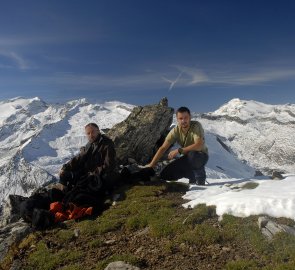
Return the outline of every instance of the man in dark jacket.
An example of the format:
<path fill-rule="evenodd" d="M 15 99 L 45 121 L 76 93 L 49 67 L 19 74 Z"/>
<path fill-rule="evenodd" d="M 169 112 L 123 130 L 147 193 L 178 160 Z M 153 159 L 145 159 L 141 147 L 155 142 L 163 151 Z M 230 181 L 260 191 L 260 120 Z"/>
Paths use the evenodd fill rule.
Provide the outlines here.
<path fill-rule="evenodd" d="M 116 169 L 116 155 L 114 145 L 111 139 L 100 133 L 99 127 L 94 123 L 90 123 L 85 126 L 85 132 L 88 139 L 86 146 L 81 148 L 80 153 L 63 166 L 60 172 L 60 183 L 66 187 L 66 196 L 64 200 L 78 203 L 80 205 L 91 205 L 92 203 L 91 199 L 98 199 L 98 197 L 102 197 L 105 192 L 111 190 L 119 179 L 118 173 Z"/>
<path fill-rule="evenodd" d="M 60 182 L 63 188 L 58 185 L 54 186 L 53 188 L 41 193 L 36 193 L 22 203 L 20 207 L 20 215 L 28 222 L 32 223 L 33 227 L 39 229 L 44 229 L 50 226 L 55 222 L 61 221 L 71 218 L 79 218 L 85 215 L 90 215 L 94 213 L 99 213 L 103 210 L 106 192 L 111 190 L 117 183 L 120 178 L 116 168 L 116 156 L 114 146 L 112 140 L 101 134 L 98 127 L 95 123 L 90 123 L 85 126 L 85 131 L 89 141 L 86 146 L 81 148 L 80 153 L 63 166 L 60 172 Z"/>

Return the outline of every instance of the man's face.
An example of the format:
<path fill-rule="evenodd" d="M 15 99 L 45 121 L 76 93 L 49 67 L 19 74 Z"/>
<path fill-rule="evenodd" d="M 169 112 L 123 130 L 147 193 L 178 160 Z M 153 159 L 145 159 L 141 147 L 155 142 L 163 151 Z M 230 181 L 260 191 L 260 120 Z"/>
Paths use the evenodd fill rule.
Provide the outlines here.
<path fill-rule="evenodd" d="M 88 139 L 88 140 L 90 143 L 94 142 L 97 137 L 100 133 L 99 129 L 95 127 L 91 126 L 87 126 L 85 129 L 85 133 Z"/>
<path fill-rule="evenodd" d="M 178 112 L 176 116 L 177 120 L 179 126 L 184 129 L 188 128 L 190 123 L 191 117 L 189 113 L 187 112 L 182 112 L 184 113 Z"/>

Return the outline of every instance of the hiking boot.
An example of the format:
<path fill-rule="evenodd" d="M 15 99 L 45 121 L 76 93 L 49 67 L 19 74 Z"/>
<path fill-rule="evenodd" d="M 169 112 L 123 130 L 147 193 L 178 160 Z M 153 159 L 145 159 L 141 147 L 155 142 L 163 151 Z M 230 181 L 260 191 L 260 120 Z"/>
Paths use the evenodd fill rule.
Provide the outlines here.
<path fill-rule="evenodd" d="M 196 180 L 196 184 L 199 185 L 204 186 L 205 184 L 205 182 L 206 178 L 197 178 Z"/>
<path fill-rule="evenodd" d="M 155 170 L 155 174 L 158 176 L 159 176 L 161 172 L 165 166 L 166 165 L 162 162 L 158 162 L 155 167 L 154 170 Z"/>
<path fill-rule="evenodd" d="M 204 167 L 201 168 L 197 170 L 194 170 L 194 175 L 196 180 L 196 184 L 199 185 L 205 185 L 206 175 L 206 173 Z"/>
<path fill-rule="evenodd" d="M 189 179 L 189 184 L 196 184 L 196 179 Z"/>
<path fill-rule="evenodd" d="M 205 184 L 205 180 L 207 179 L 203 178 L 197 178 L 193 180 L 191 179 L 189 179 L 189 184 L 194 184 L 202 186 L 206 185 Z"/>

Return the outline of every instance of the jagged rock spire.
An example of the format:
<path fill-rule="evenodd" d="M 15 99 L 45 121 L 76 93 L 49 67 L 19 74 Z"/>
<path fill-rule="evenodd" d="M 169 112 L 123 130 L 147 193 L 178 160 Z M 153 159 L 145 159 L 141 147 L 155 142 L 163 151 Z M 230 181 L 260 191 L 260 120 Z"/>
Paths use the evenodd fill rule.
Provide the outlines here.
<path fill-rule="evenodd" d="M 159 104 L 135 107 L 127 119 L 120 123 L 119 123 L 107 132 L 107 135 L 114 141 L 118 159 L 121 165 L 127 163 L 128 158 L 132 158 L 141 164 L 145 164 L 150 161 L 166 135 L 173 120 L 173 108 L 168 107 L 168 98 L 163 98 Z"/>

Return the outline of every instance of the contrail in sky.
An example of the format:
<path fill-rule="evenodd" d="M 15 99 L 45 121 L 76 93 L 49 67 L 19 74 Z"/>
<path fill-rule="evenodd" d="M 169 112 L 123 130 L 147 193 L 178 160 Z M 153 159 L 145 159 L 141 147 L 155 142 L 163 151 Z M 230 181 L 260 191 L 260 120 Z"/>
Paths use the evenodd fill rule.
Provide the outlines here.
<path fill-rule="evenodd" d="M 183 72 L 184 71 L 180 72 L 176 79 L 173 81 L 168 79 L 164 77 L 162 77 L 162 79 L 170 83 L 169 91 L 172 90 L 172 89 L 176 83 L 177 83 L 181 76 Z"/>

